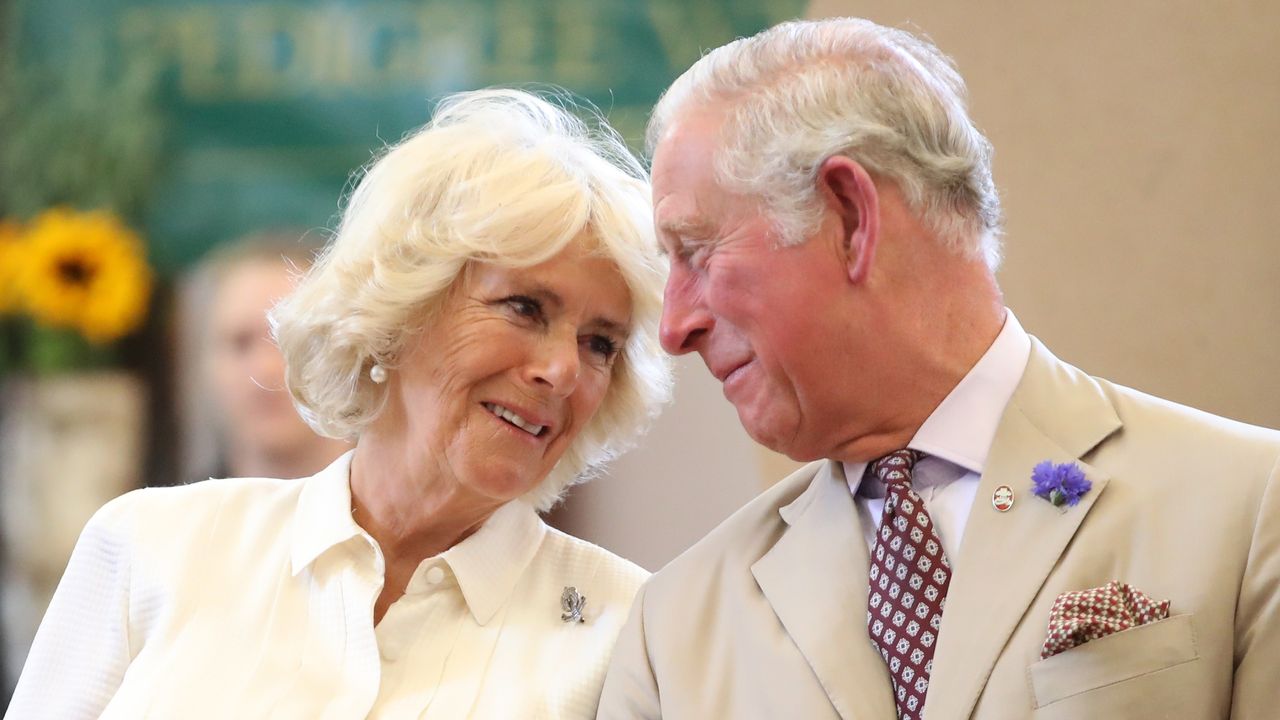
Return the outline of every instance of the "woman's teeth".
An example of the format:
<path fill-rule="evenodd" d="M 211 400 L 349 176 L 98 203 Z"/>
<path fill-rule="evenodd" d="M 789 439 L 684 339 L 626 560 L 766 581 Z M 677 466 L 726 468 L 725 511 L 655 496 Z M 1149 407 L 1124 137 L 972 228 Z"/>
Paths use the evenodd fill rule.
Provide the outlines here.
<path fill-rule="evenodd" d="M 495 415 L 505 420 L 511 424 L 535 436 L 540 435 L 546 426 L 533 424 L 527 421 L 509 409 L 493 403 L 482 403 L 485 408 Z"/>

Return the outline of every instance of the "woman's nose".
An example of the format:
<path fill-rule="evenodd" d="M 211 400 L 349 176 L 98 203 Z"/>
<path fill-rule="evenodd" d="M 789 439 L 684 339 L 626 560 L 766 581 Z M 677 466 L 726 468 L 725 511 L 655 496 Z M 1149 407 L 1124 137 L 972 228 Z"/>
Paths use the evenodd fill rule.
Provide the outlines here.
<path fill-rule="evenodd" d="M 541 386 L 562 397 L 570 395 L 576 389 L 581 369 L 581 362 L 576 334 L 571 337 L 563 337 L 559 335 L 544 337 L 539 343 L 534 357 L 528 368 L 528 379 L 532 384 Z"/>

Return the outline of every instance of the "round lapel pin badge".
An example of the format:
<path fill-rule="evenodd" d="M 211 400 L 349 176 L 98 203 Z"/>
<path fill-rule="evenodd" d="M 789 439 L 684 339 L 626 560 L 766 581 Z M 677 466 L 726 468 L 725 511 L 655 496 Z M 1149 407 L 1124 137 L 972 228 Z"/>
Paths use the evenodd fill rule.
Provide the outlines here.
<path fill-rule="evenodd" d="M 1006 512 L 1012 508 L 1014 504 L 1014 493 L 1011 487 L 1007 485 L 1002 485 L 996 488 L 992 496 L 992 506 L 998 511 L 1002 513 Z"/>

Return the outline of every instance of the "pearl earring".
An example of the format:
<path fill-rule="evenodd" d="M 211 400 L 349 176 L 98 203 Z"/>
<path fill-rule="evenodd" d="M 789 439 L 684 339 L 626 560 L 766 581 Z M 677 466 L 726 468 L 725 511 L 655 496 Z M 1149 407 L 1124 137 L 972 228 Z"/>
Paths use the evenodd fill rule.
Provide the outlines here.
<path fill-rule="evenodd" d="M 381 384 L 387 380 L 388 374 L 386 368 L 380 364 L 375 364 L 370 367 L 369 374 L 370 378 L 374 383 Z"/>

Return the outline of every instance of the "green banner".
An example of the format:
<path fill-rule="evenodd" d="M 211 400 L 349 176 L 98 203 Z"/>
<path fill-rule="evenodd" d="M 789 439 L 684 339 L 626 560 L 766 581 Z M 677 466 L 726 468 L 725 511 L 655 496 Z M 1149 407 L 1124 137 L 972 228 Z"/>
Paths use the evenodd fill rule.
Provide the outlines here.
<path fill-rule="evenodd" d="M 491 85 L 558 85 L 595 104 L 637 148 L 650 107 L 667 84 L 705 50 L 803 12 L 801 0 L 463 0 L 291 2 L 144 0 L 18 0 L 11 9 L 10 51 L 32 87 L 58 86 L 87 119 L 64 132 L 108 148 L 107 159 L 65 171 L 89 173 L 91 181 L 146 184 L 134 216 L 150 240 L 152 260 L 165 275 L 180 269 L 216 243 L 265 226 L 330 227 L 352 172 L 428 117 L 433 99 L 448 92 Z M 72 155 L 78 139 L 35 130 L 21 136 L 32 170 L 18 175 L 37 183 L 40 158 Z M 42 127 L 71 112 L 53 107 Z M 60 152 L 34 145 L 68 143 Z M 131 161 L 143 168 L 123 173 Z"/>

